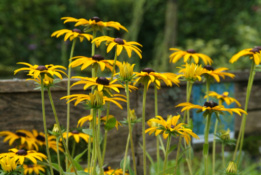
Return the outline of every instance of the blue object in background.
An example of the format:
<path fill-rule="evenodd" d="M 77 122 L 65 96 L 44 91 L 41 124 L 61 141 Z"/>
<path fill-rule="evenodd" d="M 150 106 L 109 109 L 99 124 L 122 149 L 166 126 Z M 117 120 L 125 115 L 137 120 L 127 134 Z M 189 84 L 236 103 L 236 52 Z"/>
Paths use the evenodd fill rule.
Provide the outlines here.
<path fill-rule="evenodd" d="M 196 113 L 197 110 L 192 110 L 193 124 L 193 132 L 195 132 L 200 138 L 199 140 L 195 139 L 193 139 L 193 143 L 203 143 L 204 141 L 204 133 L 205 123 L 206 121 L 202 114 L 204 113 Z M 204 99 L 206 88 L 205 84 L 194 84 L 192 90 L 192 102 L 193 104 L 197 104 L 203 106 L 206 99 Z M 234 120 L 234 115 L 230 115 L 229 113 L 225 112 L 224 115 L 220 115 L 221 122 L 220 120 L 219 124 L 218 131 L 222 129 L 227 130 L 225 129 L 229 128 L 231 132 L 231 138 L 235 137 L 234 136 L 234 127 L 235 129 Z M 215 83 L 210 85 L 210 91 L 214 91 L 220 94 L 227 91 L 228 92 L 230 97 L 234 97 L 234 83 Z M 215 114 L 212 114 L 211 121 L 210 132 L 209 137 L 209 141 L 213 141 L 213 136 L 215 120 L 216 120 Z M 214 98 L 210 97 L 210 101 L 211 100 L 215 102 L 218 103 L 218 100 Z M 229 105 L 230 108 L 235 107 L 235 103 L 231 103 L 233 104 Z M 229 106 L 224 103 L 223 104 L 227 109 L 228 107 Z"/>

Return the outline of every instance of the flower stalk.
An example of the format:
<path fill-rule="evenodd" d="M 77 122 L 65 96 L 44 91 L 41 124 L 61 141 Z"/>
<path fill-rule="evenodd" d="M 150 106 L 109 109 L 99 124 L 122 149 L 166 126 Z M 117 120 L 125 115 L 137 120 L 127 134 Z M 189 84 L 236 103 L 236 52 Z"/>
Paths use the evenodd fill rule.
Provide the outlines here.
<path fill-rule="evenodd" d="M 171 136 L 169 136 L 167 140 L 167 142 L 165 156 L 163 170 L 163 174 L 165 174 L 166 169 L 168 161 L 168 159 L 170 144 Z"/>
<path fill-rule="evenodd" d="M 145 129 L 145 120 L 146 120 L 145 116 L 146 100 L 147 88 L 147 84 L 144 84 L 143 99 L 143 104 L 142 108 L 143 106 L 142 115 L 142 130 L 143 146 L 143 171 L 144 171 L 143 175 L 144 175 L 148 174 L 145 172 L 147 172 L 146 169 L 147 168 L 146 165 L 146 144 Z"/>
<path fill-rule="evenodd" d="M 157 158 L 157 171 L 159 174 L 160 170 L 160 151 L 159 142 L 160 136 L 158 136 L 160 135 L 156 136 L 156 148 L 157 154 L 156 152 Z M 155 116 L 159 115 L 158 114 L 158 101 L 157 88 L 155 84 L 154 86 L 154 90 L 155 106 Z"/>
<path fill-rule="evenodd" d="M 45 107 L 44 92 L 44 85 L 43 78 L 44 80 L 44 75 L 41 75 L 41 93 L 42 107 L 42 111 L 43 121 L 44 129 L 45 137 L 46 149 L 48 160 L 49 167 L 50 169 L 51 175 L 55 175 L 54 174 L 52 166 L 51 157 L 48 144 L 48 136 L 47 132 L 48 134 L 46 123 Z"/>
<path fill-rule="evenodd" d="M 237 159 L 237 166 L 241 157 L 243 144 L 244 140 L 244 136 L 246 121 L 247 114 L 243 114 L 240 128 L 239 135 L 233 157 L 233 161 L 235 161 L 238 148 L 239 146 L 239 153 Z M 248 109 L 248 105 L 250 97 L 252 87 L 254 79 L 255 73 L 255 63 L 253 60 L 252 63 L 250 71 L 249 79 L 247 89 L 245 104 L 245 108 L 244 109 L 246 113 Z"/>
<path fill-rule="evenodd" d="M 70 125 L 70 103 L 67 103 L 67 119 L 66 134 L 67 132 L 66 137 L 66 145 L 64 146 L 68 147 L 69 141 L 68 136 Z M 68 73 L 67 88 L 67 96 L 71 95 L 70 94 L 71 80 L 71 68 L 69 65 L 68 69 Z M 68 65 L 72 64 L 71 63 L 71 59 L 73 56 L 76 42 L 76 38 L 74 39 L 73 40 L 70 54 L 69 63 Z M 66 170 L 68 170 L 68 161 L 66 158 Z"/>

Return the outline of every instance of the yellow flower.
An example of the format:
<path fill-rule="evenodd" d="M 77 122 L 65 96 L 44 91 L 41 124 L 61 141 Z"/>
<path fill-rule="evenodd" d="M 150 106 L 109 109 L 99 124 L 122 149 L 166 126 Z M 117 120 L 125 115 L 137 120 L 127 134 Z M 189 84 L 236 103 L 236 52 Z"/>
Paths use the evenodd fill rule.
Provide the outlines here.
<path fill-rule="evenodd" d="M 199 65 L 193 63 L 191 64 L 187 64 L 182 66 L 185 68 L 180 68 L 180 69 L 179 73 L 178 78 L 181 77 L 185 78 L 188 81 L 201 81 L 201 78 L 202 74 L 206 72 L 206 70 L 200 65 Z"/>
<path fill-rule="evenodd" d="M 142 52 L 140 48 L 136 47 L 138 46 L 142 47 L 142 45 L 137 42 L 132 41 L 128 42 L 126 40 L 119 38 L 115 38 L 107 36 L 101 36 L 94 39 L 93 39 L 92 43 L 95 43 L 98 48 L 102 42 L 106 41 L 107 49 L 107 53 L 111 51 L 113 47 L 116 47 L 116 53 L 118 57 L 121 53 L 123 49 L 125 49 L 129 58 L 131 57 L 132 51 L 134 51 L 141 59 L 142 57 L 141 52 Z"/>
<path fill-rule="evenodd" d="M 35 130 L 32 130 L 33 137 L 35 138 L 37 144 L 41 146 L 46 146 L 45 138 L 45 134 L 34 129 Z M 48 136 L 48 147 L 52 149 L 57 152 L 57 150 L 56 137 L 52 135 L 50 136 Z M 59 151 L 63 152 L 64 151 L 62 147 L 62 145 L 60 142 L 58 146 L 59 150 Z M 38 150 L 38 149 L 39 148 L 35 149 Z"/>
<path fill-rule="evenodd" d="M 218 104 L 212 101 L 208 101 L 210 102 L 205 102 L 203 106 L 197 105 L 187 102 L 181 103 L 176 106 L 177 107 L 183 107 L 181 111 L 182 112 L 186 110 L 194 109 L 198 109 L 198 112 L 204 112 L 206 114 L 212 114 L 214 112 L 228 112 L 232 115 L 234 113 L 235 113 L 241 116 L 241 113 L 247 114 L 243 109 L 237 108 L 226 108 L 222 105 L 218 105 Z"/>
<path fill-rule="evenodd" d="M 87 115 L 89 116 L 85 116 L 79 119 L 78 122 L 77 127 L 80 127 L 78 126 L 82 127 L 85 122 L 91 122 L 93 120 L 93 116 L 91 115 Z M 116 117 L 112 116 L 114 115 L 108 115 L 108 119 L 107 121 L 107 116 L 104 116 L 99 119 L 104 122 L 105 126 L 106 124 L 106 122 L 111 119 Z M 121 124 L 117 119 L 116 122 L 115 126 L 118 131 L 118 127 L 122 125 Z M 96 117 L 96 124 L 98 124 L 98 117 Z"/>
<path fill-rule="evenodd" d="M 231 78 L 234 78 L 235 76 L 235 75 L 231 73 L 225 72 L 223 72 L 229 69 L 224 67 L 223 67 L 216 69 L 215 70 L 212 66 L 208 65 L 203 67 L 206 71 L 203 75 L 206 75 L 212 77 L 218 82 L 220 82 L 220 78 L 221 76 L 224 80 L 226 75 L 227 76 Z"/>
<path fill-rule="evenodd" d="M 119 89 L 124 87 L 120 84 L 115 84 L 117 81 L 117 79 L 115 79 L 111 81 L 108 79 L 104 77 L 91 78 L 85 77 L 76 76 L 71 78 L 77 78 L 82 79 L 71 85 L 73 86 L 77 85 L 84 84 L 84 90 L 88 89 L 90 87 L 94 87 L 99 91 L 104 91 L 110 94 L 110 90 L 113 90 L 118 93 L 120 92 Z"/>
<path fill-rule="evenodd" d="M 145 133 L 148 133 L 148 131 L 150 136 L 153 133 L 155 133 L 155 137 L 156 136 L 162 133 L 164 139 L 168 138 L 170 134 L 174 136 L 177 136 L 184 137 L 184 138 L 188 144 L 189 143 L 191 139 L 190 136 L 191 136 L 198 139 L 199 137 L 194 133 L 193 133 L 191 129 L 185 127 L 185 123 L 178 123 L 178 121 L 180 117 L 180 115 L 174 116 L 170 116 L 172 115 L 168 116 L 167 120 L 165 120 L 160 116 L 156 116 L 156 118 L 154 118 L 150 119 L 147 123 L 151 127 L 147 129 L 146 128 Z"/>
<path fill-rule="evenodd" d="M 71 132 L 68 132 L 68 138 L 73 137 L 77 144 L 78 143 L 79 143 L 81 137 L 86 142 L 87 142 L 88 144 L 90 136 L 88 134 L 82 133 L 76 130 L 75 130 Z M 67 133 L 65 131 L 63 134 L 63 138 L 66 138 L 67 137 Z"/>
<path fill-rule="evenodd" d="M 14 171 L 17 167 L 17 163 L 15 159 L 14 159 L 9 155 L 7 155 L 5 156 L 0 159 L 0 163 L 1 167 L 2 168 L 4 172 L 10 172 Z"/>
<path fill-rule="evenodd" d="M 37 164 L 37 160 L 44 161 L 42 160 L 47 158 L 44 154 L 37 152 L 33 150 L 29 150 L 27 151 L 23 149 L 17 150 L 19 149 L 13 148 L 8 150 L 11 152 L 5 153 L 1 153 L 0 155 L 0 159 L 4 157 L 9 156 L 20 164 L 22 165 L 23 164 L 25 160 L 29 160 L 33 162 L 35 164 Z"/>
<path fill-rule="evenodd" d="M 105 60 L 103 59 L 105 58 L 100 55 L 94 55 L 93 57 L 77 56 L 70 58 L 73 60 L 69 66 L 73 68 L 81 65 L 81 70 L 83 70 L 92 65 L 99 65 L 101 71 L 104 71 L 105 67 L 110 69 L 112 71 L 113 60 Z M 117 63 L 115 64 L 118 64 L 118 60 Z"/>
<path fill-rule="evenodd" d="M 61 79 L 62 79 L 62 74 L 66 75 L 66 74 L 62 69 L 66 70 L 67 69 L 63 66 L 57 65 L 51 65 L 53 64 L 42 66 L 44 65 L 32 65 L 28 63 L 23 62 L 19 62 L 16 64 L 22 64 L 27 66 L 29 67 L 20 68 L 14 71 L 14 74 L 21 71 L 29 71 L 28 75 L 33 77 L 35 79 L 39 78 L 40 74 L 43 74 L 48 76 L 53 77 L 54 75 Z"/>
<path fill-rule="evenodd" d="M 179 82 L 178 77 L 173 73 L 158 73 L 153 70 L 154 69 L 149 68 L 145 68 L 139 73 L 134 73 L 136 74 L 135 77 L 137 77 L 137 78 L 134 83 L 134 85 L 139 84 L 137 83 L 142 83 L 142 84 L 147 86 L 147 89 L 151 83 L 154 83 L 159 90 L 161 86 L 161 80 L 168 86 L 172 86 L 173 82 L 174 83 L 178 86 Z"/>
<path fill-rule="evenodd" d="M 132 64 L 132 65 L 127 62 L 122 62 L 124 63 L 119 63 L 119 66 L 120 72 L 114 75 L 119 75 L 119 78 L 117 78 L 121 81 L 126 82 L 126 81 L 128 82 L 132 81 L 135 75 L 134 76 L 133 71 L 135 64 Z"/>
<path fill-rule="evenodd" d="M 19 142 L 19 144 L 27 148 L 27 149 L 31 149 L 38 148 L 38 144 L 37 146 L 36 141 L 33 136 L 33 135 L 30 131 L 24 130 L 16 130 L 16 132 L 15 133 L 8 131 L 2 131 L 0 132 L 0 136 L 5 136 L 4 142 L 7 142 L 9 139 L 9 146 L 13 145 L 14 142 L 17 141 Z"/>
<path fill-rule="evenodd" d="M 123 170 L 121 169 L 113 169 L 109 166 L 105 166 L 107 167 L 104 167 L 104 175 L 123 175 Z M 129 175 L 129 174 L 125 172 L 125 175 Z"/>
<path fill-rule="evenodd" d="M 37 175 L 41 172 L 44 173 L 45 171 L 44 166 L 36 164 L 25 164 L 23 165 L 24 173 L 25 175 L 30 174 L 37 174 Z"/>
<path fill-rule="evenodd" d="M 196 51 L 192 49 L 188 49 L 187 51 L 183 51 L 179 49 L 175 48 L 171 48 L 169 49 L 174 51 L 175 52 L 170 55 L 170 62 L 175 63 L 180 59 L 183 57 L 184 58 L 184 62 L 187 63 L 192 57 L 194 61 L 197 65 L 199 61 L 199 58 L 203 60 L 204 64 L 209 65 L 207 64 L 211 65 L 213 61 L 212 60 L 209 56 L 206 55 L 201 53 L 197 53 Z"/>
<path fill-rule="evenodd" d="M 88 105 L 94 108 L 100 108 L 102 107 L 101 104 L 103 105 L 107 102 L 109 102 L 113 103 L 118 106 L 118 107 L 122 109 L 122 106 L 116 101 L 121 101 L 125 102 L 127 101 L 123 98 L 119 98 L 123 96 L 119 94 L 120 95 L 115 94 L 111 97 L 110 98 L 105 96 L 103 96 L 103 93 L 98 91 L 95 91 L 94 94 L 90 93 L 89 95 L 83 94 L 76 94 L 63 97 L 60 99 L 65 99 L 69 100 L 66 102 L 68 103 L 72 101 L 75 101 L 75 106 L 79 104 L 80 102 L 84 102 Z"/>
<path fill-rule="evenodd" d="M 219 94 L 213 91 L 210 91 L 208 95 L 211 97 L 213 97 L 218 98 L 216 99 L 223 101 L 221 102 L 225 102 L 228 106 L 229 105 L 234 102 L 240 107 L 241 107 L 241 104 L 234 98 L 228 96 L 229 94 L 229 92 L 224 92 L 223 94 Z M 207 98 L 207 94 L 206 96 L 203 98 Z"/>
<path fill-rule="evenodd" d="M 226 170 L 226 175 L 236 175 L 237 173 L 237 167 L 236 163 L 235 163 L 231 161 L 230 161 L 228 166 Z"/>
<path fill-rule="evenodd" d="M 57 38 L 65 34 L 64 38 L 64 42 L 65 41 L 69 39 L 71 41 L 76 38 L 80 38 L 79 39 L 81 43 L 84 39 L 87 39 L 89 41 L 93 39 L 93 36 L 91 35 L 92 34 L 82 33 L 80 29 L 75 29 L 71 30 L 67 29 L 60 29 L 62 30 L 58 30 L 52 33 L 51 37 L 55 37 Z"/>
<path fill-rule="evenodd" d="M 76 23 L 75 26 L 81 26 L 79 25 L 85 26 L 92 29 L 93 30 L 101 30 L 108 27 L 114 28 L 118 30 L 122 29 L 128 32 L 128 30 L 118 22 L 111 21 L 107 22 L 103 22 L 100 18 L 95 16 L 88 20 L 87 20 L 83 18 L 78 19 L 71 17 L 63 17 L 60 19 L 65 20 L 64 23 L 70 22 L 74 22 Z"/>
<path fill-rule="evenodd" d="M 233 56 L 232 57 L 229 62 L 232 63 L 236 62 L 240 57 L 245 56 L 249 56 L 251 60 L 252 58 L 254 62 L 257 65 L 259 65 L 261 57 L 260 50 L 257 48 L 247 48 L 249 49 L 245 49 L 240 51 L 236 54 Z"/>

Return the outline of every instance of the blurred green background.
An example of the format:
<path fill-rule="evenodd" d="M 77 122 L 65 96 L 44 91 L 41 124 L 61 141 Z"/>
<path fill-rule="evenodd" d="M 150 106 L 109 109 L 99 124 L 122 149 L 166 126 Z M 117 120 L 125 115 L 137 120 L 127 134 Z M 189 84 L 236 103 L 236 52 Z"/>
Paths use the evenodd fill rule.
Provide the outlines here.
<path fill-rule="evenodd" d="M 189 1 L 175 0 L 11 0 L 0 0 L 0 30 L 1 34 L 0 45 L 0 78 L 13 78 L 13 70 L 18 67 L 15 63 L 21 61 L 33 64 L 61 64 L 66 65 L 70 49 L 70 42 L 63 42 L 63 38 L 50 38 L 51 33 L 59 29 L 67 28 L 72 30 L 73 24 L 63 24 L 60 18 L 66 16 L 89 19 L 94 16 L 98 16 L 104 21 L 117 21 L 129 29 L 129 32 L 110 30 L 105 32 L 115 37 L 123 37 L 128 40 L 137 41 L 143 45 L 143 57 L 141 61 L 136 55 L 132 59 L 124 58 L 120 59 L 137 63 L 137 69 L 147 67 L 151 67 L 158 71 L 175 71 L 176 65 L 169 64 L 169 47 L 177 47 L 183 49 L 194 49 L 198 52 L 204 53 L 210 56 L 215 62 L 214 66 L 228 67 L 233 70 L 238 69 L 245 69 L 249 67 L 249 59 L 240 59 L 237 63 L 232 65 L 228 62 L 231 56 L 242 49 L 260 45 L 261 11 L 261 0 L 241 0 L 240 2 L 223 0 L 193 0 Z M 79 44 L 79 41 L 76 46 L 75 55 L 81 55 L 90 56 L 90 44 L 86 42 Z M 108 58 L 114 58 L 109 53 Z"/>

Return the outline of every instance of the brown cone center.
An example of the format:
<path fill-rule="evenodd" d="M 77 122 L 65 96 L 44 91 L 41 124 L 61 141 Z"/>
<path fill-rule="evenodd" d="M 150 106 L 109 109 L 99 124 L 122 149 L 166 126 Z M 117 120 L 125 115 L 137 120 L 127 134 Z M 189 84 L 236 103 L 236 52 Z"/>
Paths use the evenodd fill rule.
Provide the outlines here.
<path fill-rule="evenodd" d="M 109 83 L 110 81 L 104 77 L 99 77 L 96 79 L 96 83 L 104 85 L 109 85 Z"/>
<path fill-rule="evenodd" d="M 92 55 L 92 59 L 98 61 L 104 60 L 104 57 L 98 54 L 97 54 L 93 56 Z"/>
<path fill-rule="evenodd" d="M 146 73 L 155 72 L 152 68 L 151 68 L 146 68 L 142 69 L 142 72 L 148 72 Z"/>
<path fill-rule="evenodd" d="M 125 44 L 124 43 L 123 39 L 119 38 L 115 38 L 114 41 L 119 44 L 121 45 Z"/>

